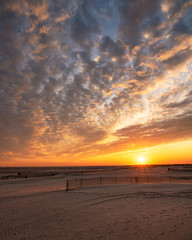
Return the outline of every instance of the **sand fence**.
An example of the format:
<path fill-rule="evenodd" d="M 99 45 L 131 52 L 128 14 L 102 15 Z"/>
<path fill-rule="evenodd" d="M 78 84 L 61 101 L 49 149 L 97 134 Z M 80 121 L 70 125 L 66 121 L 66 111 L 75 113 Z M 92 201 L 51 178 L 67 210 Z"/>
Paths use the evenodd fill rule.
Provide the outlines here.
<path fill-rule="evenodd" d="M 151 183 L 192 183 L 192 178 L 190 177 L 176 177 L 166 176 L 162 176 L 160 177 L 104 177 L 90 178 L 74 179 L 66 180 L 66 191 L 67 191 L 79 188 L 85 188 L 91 186 L 107 185 L 120 184 L 129 184 L 144 183 L 142 184 Z"/>

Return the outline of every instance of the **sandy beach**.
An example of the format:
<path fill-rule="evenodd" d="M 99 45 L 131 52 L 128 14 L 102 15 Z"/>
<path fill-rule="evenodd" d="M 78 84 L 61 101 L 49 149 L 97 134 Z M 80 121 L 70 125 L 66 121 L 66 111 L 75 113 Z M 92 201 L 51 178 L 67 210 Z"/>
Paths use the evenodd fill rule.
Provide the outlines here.
<path fill-rule="evenodd" d="M 192 189 L 191 180 L 185 183 L 153 183 L 143 184 L 139 183 L 92 186 L 65 191 L 65 184 L 67 179 L 73 179 L 82 178 L 86 179 L 95 177 L 130 176 L 165 176 L 190 177 L 192 174 L 190 171 L 168 171 L 168 167 L 160 167 L 148 168 L 136 168 L 83 174 L 78 173 L 65 175 L 61 173 L 54 176 L 5 180 L 0 181 L 0 210 L 1 214 L 0 223 L 0 239 L 5 240 L 45 240 L 51 239 L 66 240 L 70 240 L 81 239 L 85 240 L 104 239 L 111 239 L 115 240 L 124 239 L 137 240 L 142 239 L 148 239 L 192 240 Z"/>

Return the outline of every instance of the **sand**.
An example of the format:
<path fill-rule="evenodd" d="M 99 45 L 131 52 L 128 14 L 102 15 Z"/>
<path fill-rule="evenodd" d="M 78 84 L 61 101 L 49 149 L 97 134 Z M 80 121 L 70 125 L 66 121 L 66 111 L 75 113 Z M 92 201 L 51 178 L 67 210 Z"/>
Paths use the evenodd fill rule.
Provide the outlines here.
<path fill-rule="evenodd" d="M 92 175 L 74 176 L 57 176 L 40 178 L 5 180 L 0 182 L 0 239 L 3 240 L 45 240 L 49 239 L 60 240 L 93 240 L 99 239 L 122 240 L 127 239 L 131 240 L 148 239 L 192 240 L 192 183 L 154 183 L 142 184 L 138 183 L 130 184 L 118 184 L 80 188 L 70 191 L 65 191 L 65 187 L 66 179 L 81 178 L 89 178 L 105 176 L 139 176 L 149 175 L 150 176 L 167 176 L 169 173 L 166 168 L 155 168 L 153 169 L 137 169 L 117 171 L 105 173 L 99 173 Z M 179 174 L 183 176 L 191 174 L 183 172 L 181 173 L 176 172 L 171 174 Z"/>

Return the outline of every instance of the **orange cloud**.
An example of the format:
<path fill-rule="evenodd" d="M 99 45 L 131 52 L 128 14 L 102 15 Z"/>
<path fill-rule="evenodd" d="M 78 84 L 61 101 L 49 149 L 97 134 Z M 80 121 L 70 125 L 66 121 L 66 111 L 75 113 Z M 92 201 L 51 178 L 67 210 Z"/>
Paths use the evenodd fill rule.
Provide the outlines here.
<path fill-rule="evenodd" d="M 66 12 L 67 13 L 62 13 L 59 17 L 54 20 L 57 22 L 66 21 L 69 17 L 70 19 L 70 15 Z"/>

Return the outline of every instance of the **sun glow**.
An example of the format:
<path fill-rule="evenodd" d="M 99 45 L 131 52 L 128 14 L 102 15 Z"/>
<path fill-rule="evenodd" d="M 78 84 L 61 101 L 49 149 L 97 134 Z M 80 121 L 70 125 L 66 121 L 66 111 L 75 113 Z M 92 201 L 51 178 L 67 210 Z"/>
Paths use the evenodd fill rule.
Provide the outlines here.
<path fill-rule="evenodd" d="M 146 160 L 144 156 L 139 156 L 137 159 L 137 164 L 138 164 L 142 165 L 146 163 Z"/>

